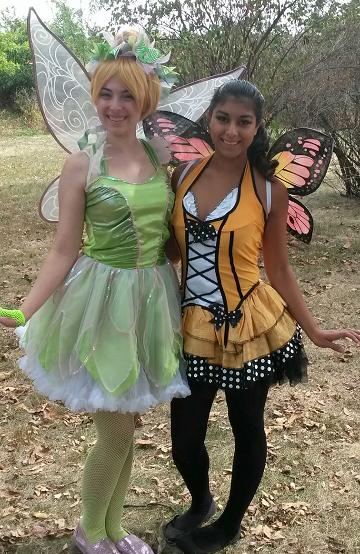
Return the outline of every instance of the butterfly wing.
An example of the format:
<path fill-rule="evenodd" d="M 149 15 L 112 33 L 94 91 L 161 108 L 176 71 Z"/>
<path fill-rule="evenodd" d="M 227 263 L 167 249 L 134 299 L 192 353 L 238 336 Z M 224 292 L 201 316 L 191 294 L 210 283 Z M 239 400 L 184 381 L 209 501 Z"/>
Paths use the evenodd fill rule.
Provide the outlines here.
<path fill-rule="evenodd" d="M 99 127 L 100 122 L 95 109 L 91 101 L 89 76 L 82 64 L 57 36 L 51 32 L 38 16 L 32 7 L 28 15 L 28 34 L 33 60 L 33 67 L 38 103 L 47 127 L 60 146 L 68 152 L 74 152 L 79 150 L 78 141 L 83 138 L 88 129 Z M 42 218 L 49 222 L 57 222 L 59 209 L 58 202 L 58 191 L 59 177 L 50 183 L 39 202 L 39 211 Z"/>
<path fill-rule="evenodd" d="M 38 101 L 45 123 L 57 142 L 68 152 L 79 151 L 78 140 L 82 138 L 88 129 L 96 127 L 100 124 L 96 111 L 91 101 L 89 76 L 82 64 L 57 36 L 52 33 L 40 19 L 32 7 L 28 16 L 28 33 L 33 59 L 33 65 Z"/>
<path fill-rule="evenodd" d="M 59 213 L 58 190 L 60 177 L 56 177 L 48 186 L 44 192 L 40 200 L 39 205 L 39 213 L 42 219 L 48 222 L 52 223 L 56 223 L 59 218 Z"/>
<path fill-rule="evenodd" d="M 287 218 L 287 227 L 289 232 L 298 239 L 308 244 L 311 240 L 313 231 L 313 219 L 311 214 L 309 211 L 300 201 L 293 197 L 289 197 L 288 213 Z"/>
<path fill-rule="evenodd" d="M 270 150 L 268 155 L 269 159 L 274 159 L 278 161 L 278 166 L 276 167 L 274 175 L 288 188 L 289 193 L 302 196 L 310 194 L 316 190 L 320 185 L 327 171 L 331 158 L 333 146 L 333 140 L 329 137 L 318 131 L 305 128 L 298 128 L 290 131 L 281 136 L 274 144 Z"/>
<path fill-rule="evenodd" d="M 160 111 L 174 112 L 194 122 L 198 121 L 204 114 L 208 108 L 215 90 L 227 81 L 233 79 L 238 79 L 245 78 L 246 72 L 246 68 L 241 66 L 232 71 L 196 81 L 185 86 L 179 87 L 170 93 L 164 101 L 160 102 L 158 109 Z"/>
<path fill-rule="evenodd" d="M 170 163 L 177 165 L 181 163 L 208 156 L 213 152 L 211 139 L 207 131 L 198 124 L 176 113 L 160 111 L 157 111 L 143 121 L 144 132 L 147 139 L 151 140 L 155 137 L 159 137 L 166 140 L 171 153 L 171 158 Z"/>

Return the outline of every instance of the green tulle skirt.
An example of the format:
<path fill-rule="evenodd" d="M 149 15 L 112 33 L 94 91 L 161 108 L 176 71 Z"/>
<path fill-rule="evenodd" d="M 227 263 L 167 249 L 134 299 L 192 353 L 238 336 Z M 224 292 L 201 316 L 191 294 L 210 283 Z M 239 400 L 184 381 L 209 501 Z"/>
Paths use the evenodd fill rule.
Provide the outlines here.
<path fill-rule="evenodd" d="M 182 347 L 178 284 L 174 270 L 170 263 L 158 266 L 138 269 L 117 269 L 82 255 L 72 268 L 64 283 L 29 321 L 26 326 L 18 330 L 26 356 L 20 360 L 20 366 L 33 380 L 38 390 L 54 400 L 61 400 L 71 409 L 77 411 L 90 411 L 105 410 L 125 412 L 141 412 L 160 402 L 187 395 L 189 391 L 180 359 Z"/>

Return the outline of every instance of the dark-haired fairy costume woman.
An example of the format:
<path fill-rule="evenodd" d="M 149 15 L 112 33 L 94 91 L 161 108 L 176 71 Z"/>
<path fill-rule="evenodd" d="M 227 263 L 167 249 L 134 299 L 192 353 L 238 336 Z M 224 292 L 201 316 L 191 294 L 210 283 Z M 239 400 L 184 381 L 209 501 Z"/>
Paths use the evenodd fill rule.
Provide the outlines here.
<path fill-rule="evenodd" d="M 264 408 L 270 384 L 288 380 L 293 384 L 306 380 L 306 358 L 301 340 L 300 326 L 317 346 L 342 350 L 335 340 L 347 337 L 359 343 L 359 330 L 324 331 L 320 329 L 306 306 L 288 262 L 286 240 L 286 225 L 288 214 L 288 197 L 286 189 L 273 175 L 276 164 L 267 160 L 268 142 L 262 119 L 263 97 L 255 87 L 246 81 L 231 81 L 218 89 L 210 105 L 209 130 L 216 152 L 199 163 L 180 167 L 173 174 L 173 185 L 177 190 L 172 222 L 182 261 L 182 295 L 184 350 L 191 397 L 172 400 L 172 436 L 174 461 L 192 496 L 191 506 L 185 513 L 173 519 L 165 528 L 166 539 L 174 542 L 187 554 L 215 552 L 240 538 L 241 521 L 261 481 L 266 461 L 266 438 L 264 428 Z M 224 390 L 235 444 L 230 494 L 224 511 L 215 522 L 202 528 L 198 527 L 213 515 L 216 509 L 209 487 L 209 457 L 204 443 L 210 409 L 218 390 Z M 258 260 L 262 249 L 266 273 L 271 285 L 261 281 Z"/>

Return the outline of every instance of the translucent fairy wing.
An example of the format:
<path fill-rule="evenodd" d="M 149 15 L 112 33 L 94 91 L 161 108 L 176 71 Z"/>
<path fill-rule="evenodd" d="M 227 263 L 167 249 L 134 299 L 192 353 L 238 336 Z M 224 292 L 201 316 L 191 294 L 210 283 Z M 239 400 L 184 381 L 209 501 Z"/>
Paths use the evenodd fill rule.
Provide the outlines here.
<path fill-rule="evenodd" d="M 60 176 L 51 182 L 44 192 L 40 200 L 39 205 L 39 213 L 42 219 L 48 222 L 53 223 L 58 222 L 59 216 L 58 190 L 59 184 Z"/>
<path fill-rule="evenodd" d="M 302 196 L 312 193 L 319 187 L 327 171 L 332 156 L 333 142 L 332 138 L 318 131 L 305 128 L 298 128 L 290 131 L 281 136 L 274 144 L 270 150 L 268 155 L 269 159 L 274 159 L 278 161 L 278 166 L 276 167 L 274 175 L 289 189 L 289 193 Z"/>
<path fill-rule="evenodd" d="M 158 110 L 163 111 L 167 111 L 176 113 L 194 122 L 199 120 L 208 108 L 212 97 L 215 90 L 228 80 L 244 78 L 247 70 L 241 66 L 232 71 L 193 82 L 193 83 L 177 88 L 167 96 L 165 100 L 158 105 Z"/>
<path fill-rule="evenodd" d="M 211 139 L 207 131 L 198 124 L 176 113 L 161 111 L 157 111 L 143 121 L 143 127 L 146 138 L 151 141 L 154 138 L 161 138 L 165 140 L 171 153 L 171 158 L 170 163 L 174 165 L 191 160 L 205 157 L 212 153 L 212 148 Z"/>
<path fill-rule="evenodd" d="M 59 38 L 50 31 L 38 16 L 32 7 L 28 16 L 28 34 L 33 57 L 33 64 L 38 101 L 46 124 L 56 140 L 66 151 L 71 152 L 79 150 L 77 142 L 84 134 L 87 129 L 96 127 L 100 123 L 95 109 L 91 102 L 89 76 L 81 63 Z"/>
<path fill-rule="evenodd" d="M 297 199 L 289 196 L 289 202 L 287 219 L 287 223 L 288 231 L 294 236 L 298 239 L 308 244 L 311 240 L 313 231 L 313 219 L 311 214 L 307 208 Z"/>

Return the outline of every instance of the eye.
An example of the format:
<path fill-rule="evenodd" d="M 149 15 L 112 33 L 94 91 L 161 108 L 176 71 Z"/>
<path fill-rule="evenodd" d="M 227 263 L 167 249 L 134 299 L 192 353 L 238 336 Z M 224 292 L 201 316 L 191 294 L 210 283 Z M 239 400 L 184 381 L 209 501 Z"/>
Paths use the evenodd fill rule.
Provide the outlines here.
<path fill-rule="evenodd" d="M 103 97 L 110 97 L 110 93 L 106 91 L 101 91 L 100 96 Z"/>
<path fill-rule="evenodd" d="M 134 100 L 134 97 L 130 94 L 132 93 L 126 92 L 128 93 L 124 93 L 122 96 L 123 99 L 128 100 Z"/>
<path fill-rule="evenodd" d="M 226 117 L 226 116 L 221 115 L 217 115 L 216 118 L 218 121 L 225 122 L 227 118 Z"/>

